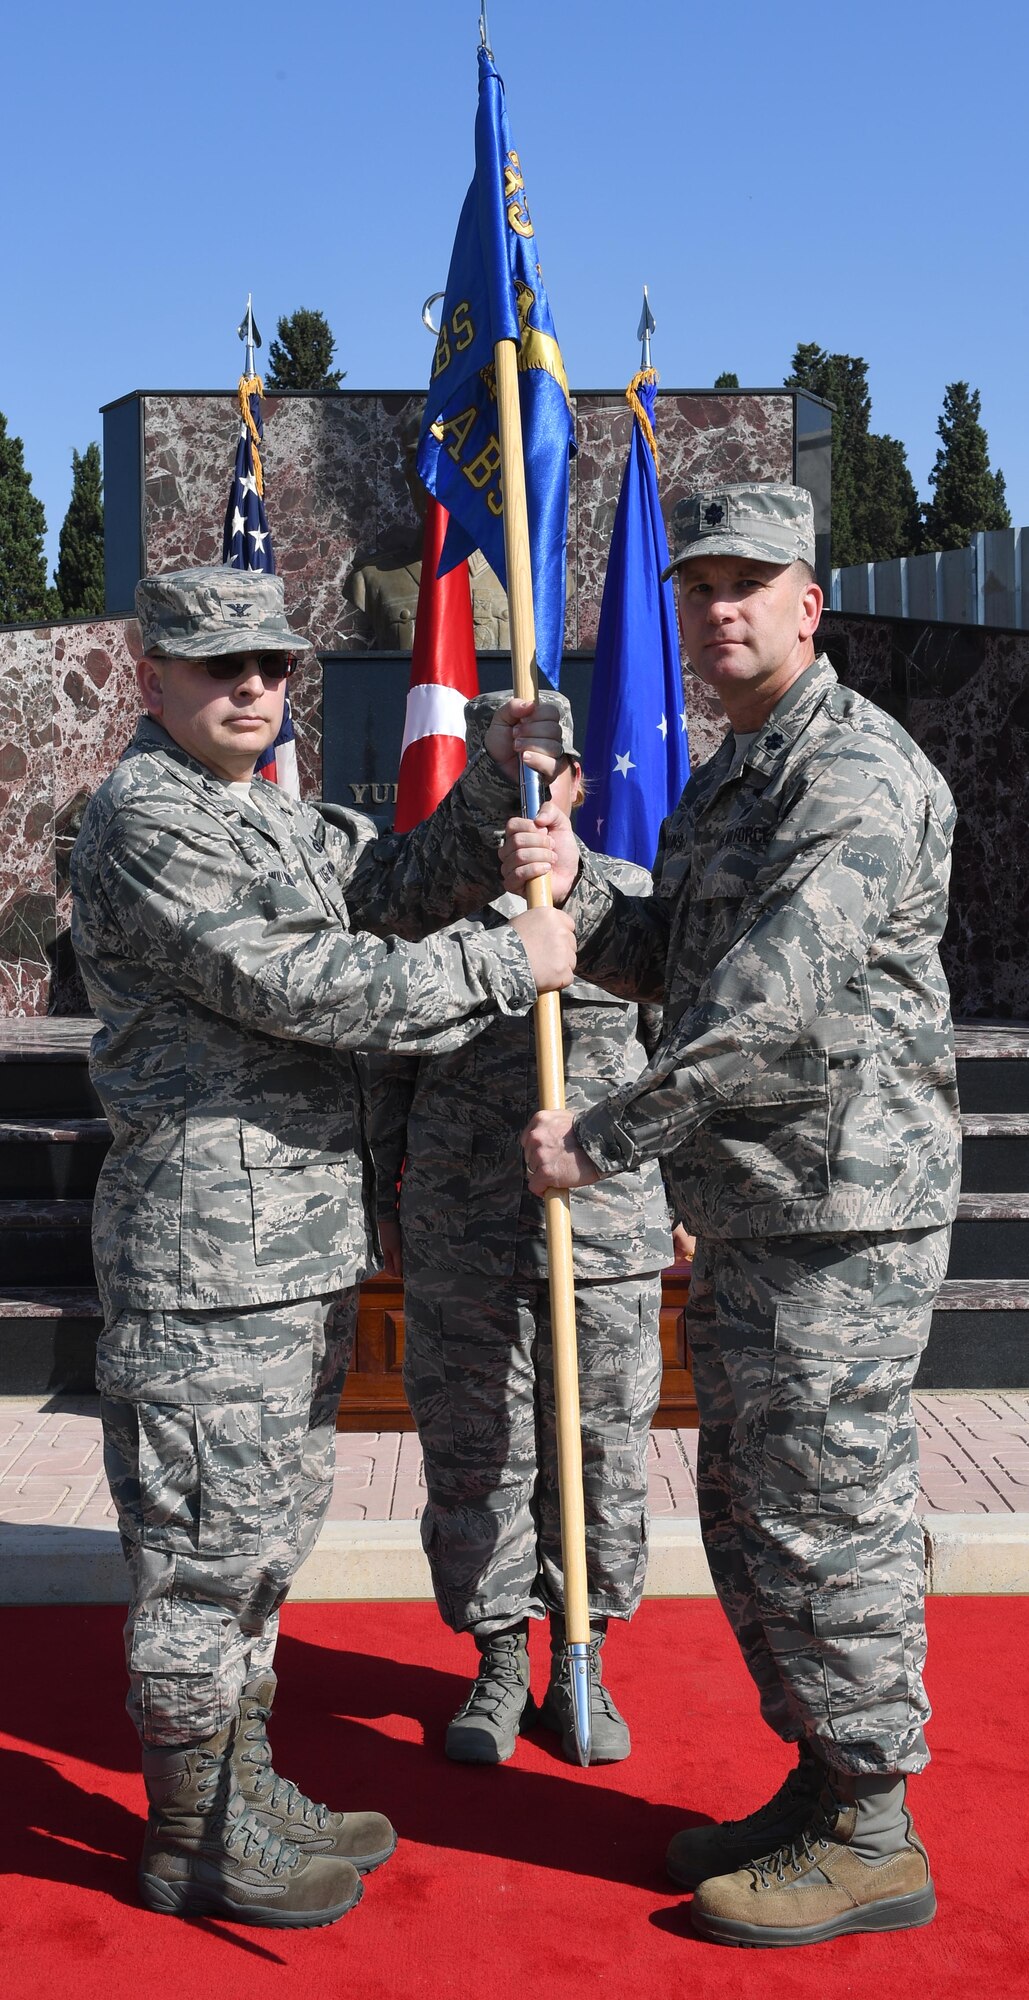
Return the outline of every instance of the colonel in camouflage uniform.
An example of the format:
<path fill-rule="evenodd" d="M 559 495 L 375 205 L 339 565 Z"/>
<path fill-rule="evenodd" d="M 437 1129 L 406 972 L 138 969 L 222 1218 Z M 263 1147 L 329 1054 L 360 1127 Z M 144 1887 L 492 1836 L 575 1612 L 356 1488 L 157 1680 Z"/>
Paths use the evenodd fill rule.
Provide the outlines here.
<path fill-rule="evenodd" d="M 675 555 L 683 635 L 693 670 L 719 692 L 734 731 L 692 779 L 664 830 L 649 900 L 626 898 L 552 814 L 548 833 L 514 832 L 505 880 L 515 886 L 556 853 L 555 891 L 576 916 L 581 972 L 621 992 L 665 1002 L 663 1039 L 644 1075 L 583 1115 L 540 1114 L 526 1138 L 533 1185 L 581 1185 L 663 1155 L 677 1211 L 699 1237 L 687 1324 L 701 1421 L 698 1479 L 702 1528 L 715 1582 L 774 1730 L 800 1747 L 798 1764 L 773 1802 L 745 1821 L 679 1834 L 668 1853 L 673 1880 L 698 1889 L 693 1920 L 708 1936 L 780 1944 L 929 1922 L 936 1906 L 927 1861 L 905 1808 L 905 1776 L 926 1763 L 922 1537 L 916 1517 L 917 1447 L 910 1392 L 945 1266 L 959 1183 L 959 1126 L 949 997 L 937 950 L 945 923 L 954 804 L 940 776 L 896 723 L 839 682 L 812 642 L 820 613 L 810 498 L 802 489 L 764 485 L 702 493 L 677 509 Z"/>
<path fill-rule="evenodd" d="M 264 1726 L 275 1686 L 272 1664 L 278 1610 L 319 1529 L 332 1487 L 336 1410 L 353 1341 L 356 1285 L 367 1266 L 358 1049 L 424 1051 L 455 1046 L 501 1012 L 525 1013 L 541 983 L 564 984 L 575 959 L 556 965 L 568 935 L 508 925 L 491 934 L 402 945 L 383 932 L 420 933 L 481 902 L 497 882 L 495 825 L 516 793 L 487 752 L 431 821 L 407 838 L 383 837 L 360 815 L 304 807 L 251 777 L 254 761 L 277 733 L 295 639 L 286 622 L 279 579 L 216 568 L 145 579 L 136 594 L 145 650 L 138 677 L 148 717 L 88 808 L 72 860 L 74 946 L 99 1023 L 90 1068 L 114 1135 L 96 1193 L 94 1247 L 105 1318 L 98 1356 L 106 1461 L 130 1572 L 129 1707 L 140 1733 L 151 1810 L 139 1879 L 146 1902 L 169 1913 L 213 1911 L 245 1921 L 296 1926 L 332 1921 L 360 1897 L 360 1874 L 389 1858 L 396 1836 L 380 1814 L 330 1813 L 274 1774 Z M 487 745 L 513 767 L 512 709 L 498 718 Z M 555 717 L 533 724 L 538 740 L 560 741 Z"/>
<path fill-rule="evenodd" d="M 373 1059 L 369 1138 L 376 1169 L 379 1232 L 391 1267 L 405 1280 L 405 1387 L 423 1447 L 427 1496 L 421 1531 L 442 1616 L 454 1631 L 471 1631 L 480 1653 L 479 1673 L 446 1734 L 446 1754 L 458 1761 L 498 1763 L 511 1757 L 528 1696 L 527 1621 L 551 1614 L 552 1674 L 540 1716 L 576 1758 L 567 1680 L 550 1311 L 543 1202 L 526 1188 L 520 1134 L 539 1099 L 532 1022 L 525 1018 L 494 1022 L 453 1053 L 416 1059 L 399 1055 Z M 591 1639 L 593 1761 L 619 1761 L 630 1753 L 629 1731 L 601 1677 L 600 1651 L 609 1617 L 629 1619 L 640 1603 L 646 1567 L 648 1435 L 660 1388 L 660 1273 L 672 1256 L 668 1210 L 658 1162 L 571 1197 Z M 562 1004 L 566 1087 L 571 1101 L 585 1108 L 640 1074 L 657 1037 L 657 1014 L 575 981 Z M 581 777 L 568 702 L 558 695 L 566 756 L 550 789 L 569 809 Z M 449 935 L 490 935 L 525 904 L 506 895 Z M 466 705 L 467 743 L 473 757 L 504 695 L 487 694 Z M 649 875 L 626 862 L 610 862 L 613 877 L 630 893 L 649 894 Z"/>

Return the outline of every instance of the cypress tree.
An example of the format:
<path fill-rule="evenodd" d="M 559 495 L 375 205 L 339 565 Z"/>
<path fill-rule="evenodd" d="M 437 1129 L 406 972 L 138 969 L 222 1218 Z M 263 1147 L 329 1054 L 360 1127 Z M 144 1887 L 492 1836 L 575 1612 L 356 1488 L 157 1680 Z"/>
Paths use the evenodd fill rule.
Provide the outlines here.
<path fill-rule="evenodd" d="M 1011 526 L 1002 472 L 990 469 L 988 439 L 980 420 L 981 394 L 961 381 L 946 386 L 943 409 L 936 425 L 941 441 L 929 479 L 934 495 L 925 510 L 926 545 L 934 550 L 965 548 L 977 532 Z"/>
<path fill-rule="evenodd" d="M 72 449 L 73 482 L 71 498 L 60 535 L 58 564 L 55 579 L 64 617 L 96 615 L 104 611 L 104 527 L 100 446 L 92 441 L 82 455 Z"/>
<path fill-rule="evenodd" d="M 339 389 L 345 373 L 329 368 L 335 352 L 335 341 L 325 316 L 319 311 L 301 308 L 288 317 L 281 317 L 277 324 L 278 340 L 272 341 L 269 348 L 269 370 L 264 382 L 268 392 L 296 391 L 310 393 L 314 391 Z"/>
<path fill-rule="evenodd" d="M 865 359 L 844 354 L 831 354 L 812 343 L 797 345 L 787 386 L 805 388 L 833 403 L 831 541 L 832 563 L 841 566 L 915 553 L 921 546 L 920 508 L 902 442 L 870 429 L 871 403 Z"/>
<path fill-rule="evenodd" d="M 865 445 L 863 464 L 861 508 L 861 536 L 866 553 L 858 560 L 876 561 L 919 552 L 922 546 L 922 510 L 902 443 L 886 434 L 869 433 Z"/>
<path fill-rule="evenodd" d="M 725 371 L 717 376 L 713 385 L 716 390 L 738 390 L 740 386 L 737 374 L 732 371 Z"/>
<path fill-rule="evenodd" d="M 47 581 L 47 566 L 44 552 L 45 518 L 43 505 L 33 493 L 30 476 L 25 468 L 22 439 L 9 436 L 5 417 L 0 412 L 0 622 L 27 622 L 59 615 L 59 601 Z"/>

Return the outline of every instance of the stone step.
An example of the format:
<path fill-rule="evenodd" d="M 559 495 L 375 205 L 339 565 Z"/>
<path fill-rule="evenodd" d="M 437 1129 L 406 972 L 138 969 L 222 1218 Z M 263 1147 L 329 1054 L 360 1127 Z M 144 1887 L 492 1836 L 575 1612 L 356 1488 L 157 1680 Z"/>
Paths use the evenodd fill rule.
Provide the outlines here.
<path fill-rule="evenodd" d="M 1029 1389 L 1029 1281 L 948 1279 L 936 1301 L 930 1338 L 918 1375 L 919 1389 Z M 40 1286 L 5 1285 L 0 1294 L 0 1395 L 90 1394 L 93 1388 L 95 1348 L 102 1318 L 97 1291 L 88 1285 Z"/>
<path fill-rule="evenodd" d="M 25 1198 L 0 1200 L 0 1285 L 15 1287 L 52 1285 L 55 1275 L 70 1286 L 89 1286 L 94 1280 L 91 1247 L 92 1200 L 85 1199 L 62 1200 Z"/>
<path fill-rule="evenodd" d="M 955 1029 L 955 1038 L 958 1061 L 958 1089 L 963 1114 L 990 1113 L 1009 1114 L 1016 1113 L 1029 1114 L 1029 1029 L 1016 1023 L 1006 1024 L 966 1024 Z"/>
<path fill-rule="evenodd" d="M 0 1118 L 0 1198 L 68 1198 L 91 1197 L 110 1141 L 110 1131 L 105 1118 Z"/>
<path fill-rule="evenodd" d="M 40 1287 L 8 1287 L 0 1295 L 0 1393 L 6 1396 L 91 1394 L 94 1388 L 96 1345 L 102 1318 L 98 1294 L 92 1286 Z"/>
<path fill-rule="evenodd" d="M 919 1390 L 1029 1389 L 1029 1281 L 1018 1279 L 951 1277 L 942 1286 L 935 1305 L 930 1338 L 917 1375 Z"/>
<path fill-rule="evenodd" d="M 948 1277 L 955 1280 L 1006 1281 L 1029 1280 L 1029 1192 L 962 1191 L 953 1232 Z"/>
<path fill-rule="evenodd" d="M 88 1018 L 0 1019 L 0 1117 L 11 1119 L 52 1117 L 61 1121 L 101 1116 L 103 1110 L 88 1077 L 87 1062 L 89 1046 L 98 1023 Z"/>

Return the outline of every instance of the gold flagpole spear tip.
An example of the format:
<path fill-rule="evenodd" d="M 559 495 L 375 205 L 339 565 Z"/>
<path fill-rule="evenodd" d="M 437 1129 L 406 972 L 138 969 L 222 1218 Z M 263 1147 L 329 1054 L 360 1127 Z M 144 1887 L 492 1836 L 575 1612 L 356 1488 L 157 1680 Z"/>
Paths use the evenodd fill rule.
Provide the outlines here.
<path fill-rule="evenodd" d="M 250 433 L 255 478 L 258 496 L 263 499 L 263 469 L 260 453 L 260 439 L 250 406 L 250 395 L 263 396 L 263 383 L 256 373 L 255 360 L 255 349 L 261 346 L 262 340 L 253 315 L 251 292 L 248 297 L 244 315 L 237 329 L 238 337 L 246 346 L 244 373 L 239 382 L 237 392 L 242 426 Z"/>

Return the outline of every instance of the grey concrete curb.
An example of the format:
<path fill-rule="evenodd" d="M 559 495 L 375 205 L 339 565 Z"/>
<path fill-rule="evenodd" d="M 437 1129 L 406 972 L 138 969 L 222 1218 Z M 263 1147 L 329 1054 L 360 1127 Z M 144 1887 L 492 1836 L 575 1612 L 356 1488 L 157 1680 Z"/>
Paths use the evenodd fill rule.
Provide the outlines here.
<path fill-rule="evenodd" d="M 990 1515 L 934 1514 L 922 1517 L 926 1549 L 927 1589 L 935 1594 L 1029 1594 L 1029 1515 L 1017 1514 Z"/>
<path fill-rule="evenodd" d="M 126 1602 L 125 1573 L 118 1534 L 112 1529 L 0 1526 L 0 1605 Z M 299 1601 L 370 1600 L 428 1600 L 433 1594 L 417 1522 L 334 1522 L 327 1524 L 318 1545 L 301 1570 L 291 1595 Z M 922 1517 L 926 1546 L 928 1589 L 937 1594 L 1029 1594 L 1029 1515 L 934 1515 Z M 651 1522 L 647 1597 L 710 1596 L 712 1587 L 696 1519 L 682 1518 Z"/>

